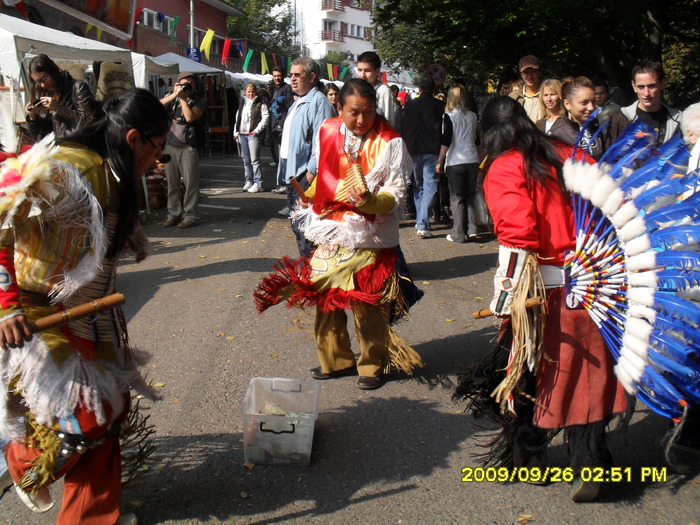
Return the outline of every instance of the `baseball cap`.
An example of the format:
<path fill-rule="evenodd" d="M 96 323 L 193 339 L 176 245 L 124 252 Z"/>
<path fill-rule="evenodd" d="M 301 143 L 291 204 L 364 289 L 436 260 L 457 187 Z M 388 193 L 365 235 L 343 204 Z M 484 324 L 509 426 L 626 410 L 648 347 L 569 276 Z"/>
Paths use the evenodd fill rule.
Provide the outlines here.
<path fill-rule="evenodd" d="M 191 72 L 182 72 L 178 75 L 177 80 L 178 82 L 183 79 L 189 77 L 195 77 L 195 74 Z"/>
<path fill-rule="evenodd" d="M 520 59 L 519 64 L 519 69 L 520 73 L 526 69 L 531 68 L 538 70 L 540 69 L 540 60 L 536 56 L 532 55 L 528 55 Z"/>

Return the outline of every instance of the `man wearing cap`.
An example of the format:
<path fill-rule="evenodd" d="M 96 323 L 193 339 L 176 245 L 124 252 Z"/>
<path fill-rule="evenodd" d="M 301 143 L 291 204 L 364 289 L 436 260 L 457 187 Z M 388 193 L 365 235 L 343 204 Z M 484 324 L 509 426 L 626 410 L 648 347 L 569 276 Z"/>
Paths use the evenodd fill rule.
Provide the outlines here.
<path fill-rule="evenodd" d="M 540 62 L 538 58 L 532 55 L 527 55 L 519 60 L 519 69 L 520 75 L 524 83 L 522 90 L 511 92 L 509 96 L 517 100 L 524 108 L 531 121 L 536 122 L 546 116 L 544 107 L 540 102 L 539 98 L 540 78 Z"/>
<path fill-rule="evenodd" d="M 206 109 L 206 100 L 197 93 L 197 83 L 195 75 L 190 72 L 184 72 L 179 75 L 173 91 L 165 95 L 160 101 L 168 111 L 172 120 L 165 150 L 171 157 L 171 161 L 165 165 L 168 200 L 167 204 L 168 216 L 162 226 L 171 227 L 176 225 L 180 228 L 187 228 L 196 225 L 198 219 L 197 212 L 199 200 L 199 157 L 198 148 L 203 145 L 204 131 L 201 120 Z M 184 200 L 180 200 L 180 183 L 181 179 L 185 187 Z"/>

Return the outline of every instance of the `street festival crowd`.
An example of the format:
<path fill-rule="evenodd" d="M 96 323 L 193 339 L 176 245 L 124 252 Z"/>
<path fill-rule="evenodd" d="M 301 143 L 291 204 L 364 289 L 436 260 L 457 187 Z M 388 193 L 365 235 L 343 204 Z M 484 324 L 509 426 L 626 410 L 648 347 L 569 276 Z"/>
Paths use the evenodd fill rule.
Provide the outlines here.
<path fill-rule="evenodd" d="M 698 318 L 692 302 L 685 313 L 670 313 L 653 302 L 639 307 L 648 326 L 666 322 L 686 353 L 664 354 L 678 365 L 663 372 L 692 375 L 673 406 L 661 405 L 670 393 L 647 367 L 622 366 L 635 361 L 613 344 L 606 319 L 596 319 L 567 286 L 578 225 L 570 178 L 582 173 L 604 185 L 603 172 L 615 172 L 614 156 L 640 178 L 670 158 L 677 185 L 663 195 L 685 215 L 664 215 L 664 221 L 682 220 L 685 228 L 695 228 L 699 208 L 700 102 L 680 111 L 662 101 L 666 80 L 661 63 L 643 59 L 632 68 L 633 99 L 601 73 L 591 77 L 544 78 L 540 59 L 526 55 L 478 105 L 462 79 L 439 91 L 431 77 L 422 78 L 413 95 L 381 82 L 381 60 L 375 52 L 366 52 L 357 57 L 357 76 L 340 86 L 320 83 L 320 65 L 306 56 L 292 61 L 287 85 L 282 68 L 274 68 L 273 81 L 265 90 L 249 83 L 237 105 L 232 134 L 243 160 L 246 192 L 264 192 L 260 150 L 269 145 L 276 173 L 275 193 L 287 195 L 287 206 L 279 212 L 289 217 L 300 253 L 280 259 L 254 290 L 255 305 L 260 312 L 280 303 L 316 309 L 314 332 L 320 364 L 309 371 L 315 381 L 357 375 L 360 390 L 380 389 L 390 367 L 410 375 L 424 363 L 420 355 L 391 328 L 424 294 L 414 285 L 398 238 L 401 221 L 414 220 L 417 238 L 432 238 L 432 224 L 451 220 L 450 243 L 477 242 L 494 235 L 500 244 L 492 299 L 487 314 L 502 318 L 497 348 L 478 363 L 459 372 L 453 399 L 467 404 L 474 414 L 491 418 L 500 428 L 483 463 L 494 468 L 527 469 L 530 483 L 546 484 L 547 446 L 559 430 L 564 433 L 571 470 L 571 500 L 578 502 L 597 500 L 604 484 L 584 472 L 613 466 L 605 435 L 612 418 L 629 412 L 633 392 L 671 420 L 665 456 L 678 470 L 697 464 L 700 449 L 698 417 Z M 33 512 L 47 512 L 53 504 L 48 485 L 63 476 L 65 483 L 58 524 L 138 523 L 135 515 L 121 515 L 121 469 L 119 435 L 132 403 L 131 391 L 155 397 L 137 369 L 145 357 L 130 347 L 122 310 L 100 302 L 115 291 L 116 261 L 131 253 L 139 263 L 150 253 L 139 221 L 137 199 L 141 176 L 157 162 L 164 163 L 168 189 L 165 227 L 190 228 L 199 224 L 199 153 L 206 140 L 202 123 L 207 107 L 194 73 L 180 72 L 173 90 L 160 99 L 138 88 L 98 104 L 85 84 L 74 79 L 44 54 L 29 62 L 30 90 L 26 131 L 35 144 L 16 159 L 9 151 L 0 173 L 0 333 L 3 400 L 0 404 L 0 436 L 5 466 L 1 489 L 11 488 Z M 39 329 L 45 316 L 92 302 L 91 315 Z M 698 270 L 696 229 L 680 253 L 689 270 Z M 652 357 L 671 345 L 656 331 L 648 351 Z M 352 310 L 360 356 L 351 349 L 347 311 Z M 685 301 L 698 301 L 697 280 L 687 277 Z M 653 184 L 633 195 L 635 204 L 653 191 Z M 617 196 L 614 185 L 598 192 Z"/>

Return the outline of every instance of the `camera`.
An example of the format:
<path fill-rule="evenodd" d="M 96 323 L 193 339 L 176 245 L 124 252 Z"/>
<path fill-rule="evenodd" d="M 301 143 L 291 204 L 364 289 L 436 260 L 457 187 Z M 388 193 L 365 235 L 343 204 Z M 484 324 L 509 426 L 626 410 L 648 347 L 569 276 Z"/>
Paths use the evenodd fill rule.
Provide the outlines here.
<path fill-rule="evenodd" d="M 192 92 L 192 88 L 191 84 L 187 83 L 181 84 L 182 88 L 181 89 L 184 93 L 189 94 Z"/>

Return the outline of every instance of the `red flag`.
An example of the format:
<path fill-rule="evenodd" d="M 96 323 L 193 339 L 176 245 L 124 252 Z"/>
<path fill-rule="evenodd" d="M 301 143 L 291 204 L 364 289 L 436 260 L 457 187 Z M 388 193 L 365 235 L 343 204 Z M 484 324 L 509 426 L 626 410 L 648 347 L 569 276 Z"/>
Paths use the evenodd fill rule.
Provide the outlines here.
<path fill-rule="evenodd" d="M 21 0 L 14 6 L 24 19 L 27 19 L 27 15 L 24 2 L 25 1 Z"/>
<path fill-rule="evenodd" d="M 332 66 L 333 74 L 333 80 L 334 80 L 338 79 L 339 67 L 338 65 L 334 65 Z"/>
<path fill-rule="evenodd" d="M 230 50 L 231 42 L 230 38 L 226 38 L 224 42 L 223 48 L 222 51 L 222 64 L 226 65 L 228 68 L 228 62 Z"/>
<path fill-rule="evenodd" d="M 382 82 L 383 84 L 387 84 L 387 76 L 386 72 L 382 72 L 381 74 Z"/>
<path fill-rule="evenodd" d="M 274 53 L 272 53 L 273 64 L 275 68 L 276 67 L 278 66 L 277 59 L 277 55 Z"/>
<path fill-rule="evenodd" d="M 136 9 L 136 10 L 134 18 L 134 23 L 132 29 L 132 38 L 128 41 L 130 49 L 131 48 L 133 48 L 133 32 L 135 32 L 135 29 L 139 19 L 142 13 L 143 9 L 144 8 L 140 7 Z"/>

